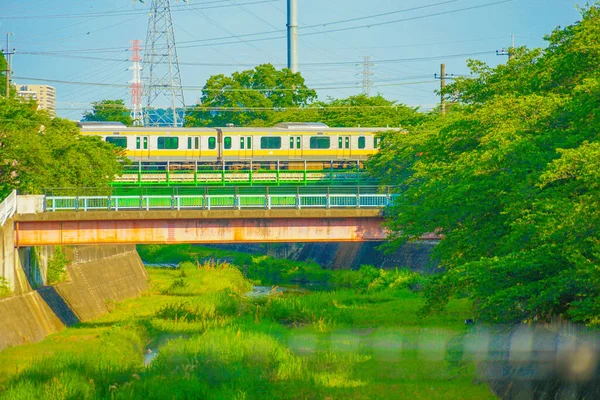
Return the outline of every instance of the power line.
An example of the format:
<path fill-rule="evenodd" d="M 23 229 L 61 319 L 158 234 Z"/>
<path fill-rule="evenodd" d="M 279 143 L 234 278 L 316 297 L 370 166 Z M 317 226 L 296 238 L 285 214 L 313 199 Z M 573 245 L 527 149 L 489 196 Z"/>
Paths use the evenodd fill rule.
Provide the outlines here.
<path fill-rule="evenodd" d="M 481 51 L 477 52 L 463 53 L 453 54 L 419 57 L 403 58 L 392 59 L 376 60 L 374 61 L 378 64 L 397 63 L 423 61 L 437 60 L 441 58 L 452 58 L 469 57 L 490 54 L 495 54 L 495 51 Z M 126 62 L 128 59 L 111 59 L 89 56 L 83 56 L 60 54 L 56 54 L 52 52 L 40 52 L 24 51 L 19 53 L 21 55 L 44 55 L 56 57 L 97 60 L 117 62 Z M 198 66 L 209 66 L 213 67 L 218 66 L 223 66 L 227 67 L 232 66 L 255 66 L 261 63 L 207 63 L 185 62 L 180 62 L 179 65 Z M 357 61 L 334 61 L 330 62 L 325 62 L 303 63 L 303 66 L 309 67 L 312 66 L 326 66 L 349 65 L 355 65 Z M 275 63 L 274 66 L 284 66 L 287 64 L 279 64 Z"/>
<path fill-rule="evenodd" d="M 299 36 L 308 36 L 326 33 L 338 32 L 351 30 L 368 28 L 410 21 L 444 15 L 470 10 L 482 8 L 504 3 L 511 2 L 513 0 L 503 0 L 474 6 L 434 13 L 425 15 L 406 18 L 363 25 L 333 29 L 304 33 L 299 33 Z M 273 31 L 269 31 L 254 33 L 232 36 L 228 36 L 198 40 L 181 42 L 180 44 L 197 43 L 230 39 L 237 37 L 243 37 L 269 35 L 282 32 L 281 30 L 275 30 Z M 274 36 L 276 37 L 263 38 L 248 40 L 248 42 L 253 41 L 259 41 L 272 40 L 286 38 L 286 36 Z M 340 21 L 333 21 L 333 22 L 310 26 L 300 27 L 299 29 L 313 28 L 316 26 L 324 26 L 338 23 Z M 220 45 L 231 44 L 236 44 L 240 42 L 228 42 L 217 43 Z M 199 47 L 199 45 L 187 45 L 185 46 L 179 46 L 182 48 Z"/>
<path fill-rule="evenodd" d="M 26 19 L 30 20 L 45 19 L 58 19 L 81 18 L 85 18 L 92 17 L 97 18 L 111 16 L 117 16 L 143 14 L 147 14 L 146 10 L 130 10 L 126 11 L 104 12 L 91 13 L 69 14 L 40 15 L 6 16 L 0 16 L 0 20 L 19 20 Z M 239 5 L 251 5 L 268 3 L 277 1 L 279 0 L 262 0 L 236 4 L 230 4 L 229 0 L 214 0 L 216 1 L 205 2 L 201 4 L 228 3 L 228 4 L 203 7 L 197 6 L 190 6 L 184 5 L 171 7 L 173 12 L 186 11 L 190 9 L 202 10 L 207 9 L 225 8 L 232 7 Z"/>
<path fill-rule="evenodd" d="M 318 90 L 341 89 L 347 89 L 356 88 L 356 86 L 334 87 L 336 88 L 326 87 L 319 87 L 303 89 L 276 88 L 260 89 L 252 89 L 248 88 L 240 89 L 206 89 L 202 86 L 185 86 L 182 88 L 189 90 L 199 90 L 219 92 L 274 92 Z M 129 86 L 125 84 L 104 83 L 96 82 L 92 82 L 70 81 L 39 78 L 27 77 L 13 77 L 16 79 L 47 82 L 52 83 L 56 83 L 78 85 L 98 86 L 109 87 L 128 88 Z M 371 85 L 374 87 L 380 87 L 397 86 L 422 84 L 436 82 L 432 80 L 428 80 L 426 81 L 420 81 L 400 83 L 391 84 Z"/>

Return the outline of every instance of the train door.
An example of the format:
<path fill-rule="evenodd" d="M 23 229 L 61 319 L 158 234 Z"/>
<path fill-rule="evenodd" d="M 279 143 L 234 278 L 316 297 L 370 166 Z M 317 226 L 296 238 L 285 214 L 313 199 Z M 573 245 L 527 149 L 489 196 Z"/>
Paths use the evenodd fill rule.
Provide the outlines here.
<path fill-rule="evenodd" d="M 347 158 L 351 156 L 351 137 L 349 136 L 339 136 L 338 139 L 338 158 Z"/>
<path fill-rule="evenodd" d="M 187 142 L 186 159 L 191 160 L 195 160 L 200 158 L 201 154 L 201 138 L 198 136 L 187 136 Z"/>
<path fill-rule="evenodd" d="M 135 141 L 135 146 L 134 157 L 141 159 L 149 159 L 150 154 L 149 143 L 149 137 L 147 136 L 136 136 Z"/>
<path fill-rule="evenodd" d="M 298 158 L 302 158 L 302 137 L 300 136 L 290 136 L 289 141 L 289 158 L 293 158 L 291 159 Z"/>
<path fill-rule="evenodd" d="M 244 159 L 248 159 L 253 157 L 253 148 L 252 137 L 250 136 L 239 136 L 240 156 L 240 158 Z"/>

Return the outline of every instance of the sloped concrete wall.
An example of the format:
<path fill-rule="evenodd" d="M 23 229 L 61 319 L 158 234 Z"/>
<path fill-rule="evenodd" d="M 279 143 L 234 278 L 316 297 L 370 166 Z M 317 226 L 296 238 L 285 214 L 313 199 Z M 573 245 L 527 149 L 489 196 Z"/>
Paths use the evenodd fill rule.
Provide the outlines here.
<path fill-rule="evenodd" d="M 108 312 L 108 304 L 139 296 L 147 287 L 147 275 L 142 262 L 134 246 L 90 246 L 70 249 L 71 265 L 67 267 L 69 281 L 53 286 L 46 286 L 30 292 L 0 300 L 0 350 L 10 346 L 39 341 L 48 335 L 81 321 L 88 321 Z"/>
<path fill-rule="evenodd" d="M 0 336 L 0 350 L 7 347 L 32 342 L 40 341 L 48 335 L 59 331 L 64 328 L 64 325 L 50 307 L 43 299 L 38 292 L 34 291 L 25 294 L 3 299 L 0 299 Z"/>
<path fill-rule="evenodd" d="M 71 258 L 72 262 L 68 270 L 70 281 L 56 285 L 56 290 L 71 308 L 80 321 L 88 321 L 108 312 L 108 304 L 139 296 L 147 287 L 147 274 L 134 245 L 124 245 L 122 246 L 95 246 L 77 247 L 72 250 Z"/>

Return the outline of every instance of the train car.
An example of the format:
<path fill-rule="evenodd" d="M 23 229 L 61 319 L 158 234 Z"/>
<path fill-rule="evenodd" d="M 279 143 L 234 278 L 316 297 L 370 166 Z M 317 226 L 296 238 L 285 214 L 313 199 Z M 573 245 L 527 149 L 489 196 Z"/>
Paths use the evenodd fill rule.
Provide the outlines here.
<path fill-rule="evenodd" d="M 134 161 L 182 161 L 225 162 L 251 160 L 257 161 L 296 160 L 316 161 L 323 160 L 364 160 L 377 152 L 380 139 L 378 132 L 389 130 L 401 131 L 401 128 L 331 128 L 321 123 L 281 123 L 269 128 L 226 127 L 222 128 L 155 128 L 127 127 L 119 123 L 110 123 L 84 122 L 80 124 L 82 134 L 101 136 L 103 140 L 116 146 L 124 148 L 127 156 Z"/>

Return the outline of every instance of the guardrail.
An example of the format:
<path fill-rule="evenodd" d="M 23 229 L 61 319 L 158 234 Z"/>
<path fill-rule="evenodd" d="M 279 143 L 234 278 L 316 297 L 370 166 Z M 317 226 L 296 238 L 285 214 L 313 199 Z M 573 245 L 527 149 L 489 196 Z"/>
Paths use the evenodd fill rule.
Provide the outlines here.
<path fill-rule="evenodd" d="M 17 209 L 17 191 L 13 190 L 11 194 L 0 204 L 0 226 L 3 226 L 6 221 L 14 215 Z"/>
<path fill-rule="evenodd" d="M 137 210 L 182 210 L 197 209 L 201 210 L 222 209 L 271 209 L 332 208 L 383 208 L 389 206 L 396 195 L 390 194 L 276 194 L 254 195 L 235 194 L 217 195 L 207 194 L 203 195 L 175 195 L 167 196 L 155 195 L 127 196 L 45 196 L 44 205 L 44 211 L 50 212 L 63 211 L 94 211 L 103 210 L 114 211 Z"/>

